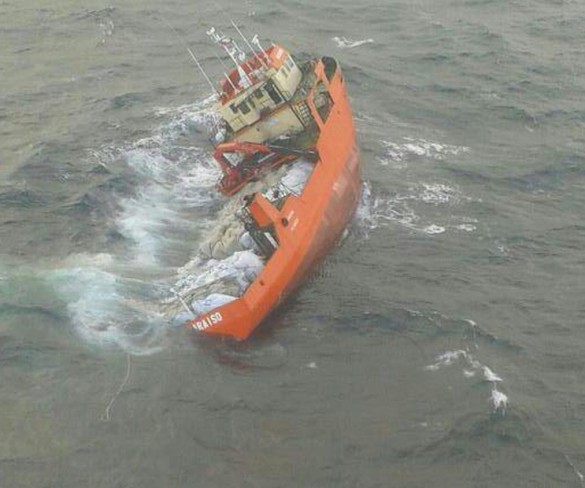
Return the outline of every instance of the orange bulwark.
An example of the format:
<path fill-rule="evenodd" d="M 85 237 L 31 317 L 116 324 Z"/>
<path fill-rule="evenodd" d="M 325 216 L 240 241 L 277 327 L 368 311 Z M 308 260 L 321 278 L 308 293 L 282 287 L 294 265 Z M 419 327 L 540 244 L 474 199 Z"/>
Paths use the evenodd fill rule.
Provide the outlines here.
<path fill-rule="evenodd" d="M 302 281 L 337 242 L 351 219 L 358 204 L 361 189 L 359 155 L 351 108 L 349 104 L 341 71 L 335 60 L 323 57 L 312 64 L 315 80 L 305 100 L 319 132 L 314 146 L 310 148 L 316 156 L 312 172 L 300 195 L 289 194 L 278 208 L 260 193 L 253 195 L 244 207 L 258 228 L 265 230 L 274 245 L 264 267 L 240 297 L 188 322 L 188 327 L 205 334 L 231 337 L 240 340 L 246 339 L 252 332 Z M 328 95 L 330 101 L 325 108 L 316 106 L 314 99 L 317 90 Z"/>

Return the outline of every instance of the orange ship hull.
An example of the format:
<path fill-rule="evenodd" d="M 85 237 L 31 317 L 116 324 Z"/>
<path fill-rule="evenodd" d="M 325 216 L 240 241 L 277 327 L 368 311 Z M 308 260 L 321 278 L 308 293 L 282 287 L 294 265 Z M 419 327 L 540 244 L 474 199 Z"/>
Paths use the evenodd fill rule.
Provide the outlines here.
<path fill-rule="evenodd" d="M 324 64 L 320 59 L 315 65 L 315 75 L 327 87 L 332 104 L 326 120 L 322 119 L 311 98 L 306 100 L 319 129 L 319 136 L 313 148 L 318 156 L 313 170 L 301 194 L 288 196 L 280 210 L 259 194 L 255 196 L 250 208 L 257 222 L 272 226 L 279 245 L 266 263 L 262 271 L 250 285 L 242 296 L 188 322 L 187 326 L 202 334 L 232 337 L 238 340 L 245 340 L 253 331 L 307 276 L 337 242 L 351 219 L 359 202 L 361 187 L 359 154 L 352 114 L 340 69 L 336 66 L 335 72 L 327 77 Z"/>

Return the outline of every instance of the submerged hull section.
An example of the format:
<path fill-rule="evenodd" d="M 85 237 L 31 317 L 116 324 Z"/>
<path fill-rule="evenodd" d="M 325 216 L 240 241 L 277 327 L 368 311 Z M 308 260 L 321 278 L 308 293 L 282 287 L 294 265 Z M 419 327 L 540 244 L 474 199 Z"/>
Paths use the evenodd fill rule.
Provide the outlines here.
<path fill-rule="evenodd" d="M 301 194 L 288 196 L 280 208 L 275 207 L 261 195 L 256 195 L 249 206 L 257 222 L 271 229 L 278 243 L 261 272 L 249 286 L 242 296 L 188 322 L 187 326 L 198 332 L 210 335 L 226 336 L 241 340 L 246 339 L 252 332 L 302 281 L 337 242 L 351 219 L 359 201 L 361 187 L 359 153 L 356 143 L 355 130 L 352 114 L 340 69 L 336 65 L 334 70 L 319 59 L 314 68 L 317 81 L 326 87 L 331 103 L 326 113 L 316 107 L 311 97 L 307 97 L 307 104 L 320 133 L 313 148 L 317 156 L 312 172 Z"/>

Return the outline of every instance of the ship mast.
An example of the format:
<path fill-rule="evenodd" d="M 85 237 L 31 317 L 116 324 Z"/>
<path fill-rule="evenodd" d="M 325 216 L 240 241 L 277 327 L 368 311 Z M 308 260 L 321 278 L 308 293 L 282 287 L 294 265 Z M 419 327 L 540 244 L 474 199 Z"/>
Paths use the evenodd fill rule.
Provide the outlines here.
<path fill-rule="evenodd" d="M 246 57 L 245 52 L 241 50 L 235 40 L 232 39 L 219 32 L 213 27 L 206 32 L 214 43 L 220 45 L 232 60 L 236 67 L 243 88 L 247 88 L 252 85 L 252 82 L 241 64 L 245 61 Z"/>
<path fill-rule="evenodd" d="M 234 21 L 230 18 L 229 19 L 231 23 L 234 28 L 242 38 L 248 47 L 254 55 L 259 62 L 265 66 L 265 68 L 269 68 L 269 66 L 266 61 L 260 57 L 252 45 L 248 40 L 243 34 Z M 254 39 L 258 39 L 258 35 L 254 35 Z M 264 53 L 265 54 L 263 50 L 260 45 L 260 51 Z"/>

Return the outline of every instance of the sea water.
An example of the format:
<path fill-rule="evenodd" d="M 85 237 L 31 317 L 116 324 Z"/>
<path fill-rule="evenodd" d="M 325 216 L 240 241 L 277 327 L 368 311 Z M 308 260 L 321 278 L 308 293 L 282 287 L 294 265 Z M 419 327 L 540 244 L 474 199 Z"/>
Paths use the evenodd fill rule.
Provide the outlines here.
<path fill-rule="evenodd" d="M 521 487 L 582 486 L 585 469 L 583 264 L 585 163 L 585 3 L 577 1 L 501 0 L 320 2 L 251 0 L 232 5 L 206 2 L 131 0 L 122 3 L 9 0 L 0 1 L 0 360 L 0 485 L 12 487 L 123 487 L 476 486 Z M 162 306 L 221 220 L 226 201 L 214 188 L 220 173 L 212 160 L 207 130 L 213 97 L 186 50 L 189 45 L 214 81 L 224 71 L 204 33 L 212 25 L 238 39 L 224 10 L 250 39 L 256 32 L 264 45 L 275 39 L 295 53 L 336 56 L 342 67 L 358 132 L 363 178 L 362 201 L 343 241 L 297 292 L 245 344 L 199 340 L 175 324 Z"/>

